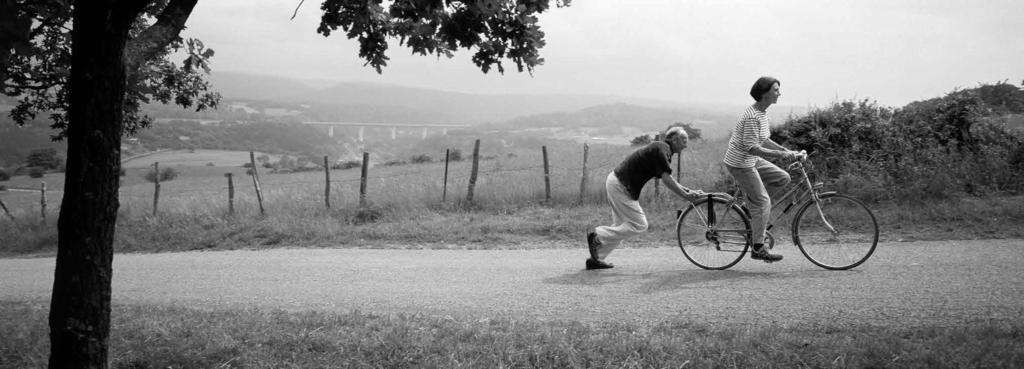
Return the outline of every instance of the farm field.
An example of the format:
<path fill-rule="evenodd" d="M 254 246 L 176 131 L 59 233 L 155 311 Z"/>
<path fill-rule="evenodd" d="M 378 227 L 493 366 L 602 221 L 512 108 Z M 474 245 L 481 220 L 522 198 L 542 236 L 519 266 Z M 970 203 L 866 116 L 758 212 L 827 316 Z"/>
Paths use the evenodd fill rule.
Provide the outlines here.
<path fill-rule="evenodd" d="M 196 150 L 174 150 L 162 151 L 130 158 L 122 162 L 122 167 L 128 169 L 151 168 L 154 162 L 158 162 L 162 165 L 191 167 L 206 166 L 226 167 L 239 166 L 250 161 L 249 152 L 221 150 L 208 150 L 198 149 Z M 276 161 L 279 156 L 255 152 L 255 156 L 267 155 Z"/>
<path fill-rule="evenodd" d="M 154 185 L 143 178 L 150 169 L 146 165 L 126 169 L 120 192 L 120 215 L 114 250 L 121 252 L 145 252 L 292 247 L 460 248 L 515 248 L 558 247 L 578 241 L 589 227 L 609 222 L 610 212 L 605 206 L 603 179 L 631 147 L 592 145 L 588 157 L 588 182 L 581 198 L 582 145 L 549 146 L 551 200 L 546 200 L 542 150 L 503 151 L 483 148 L 471 207 L 466 200 L 472 161 L 450 162 L 446 182 L 444 162 L 396 165 L 373 164 L 368 173 L 365 206 L 360 207 L 360 168 L 330 171 L 330 209 L 325 198 L 325 172 L 274 173 L 259 167 L 264 213 L 261 217 L 253 180 L 240 165 L 222 166 L 161 164 L 161 168 L 174 168 L 179 176 L 161 184 L 157 215 L 153 215 Z M 1024 196 L 971 197 L 961 196 L 937 201 L 872 203 L 885 241 L 1011 238 L 1024 236 L 1019 224 L 1024 220 Z M 3 185 L 10 187 L 38 188 L 40 181 L 47 181 L 46 221 L 40 223 L 42 205 L 39 191 L 2 191 L 0 197 L 16 221 L 0 221 L 0 254 L 46 254 L 54 252 L 55 228 L 63 186 L 63 174 L 52 173 L 39 180 L 17 175 Z M 641 199 L 650 220 L 651 230 L 634 241 L 638 246 L 664 246 L 674 241 L 675 210 L 682 206 L 681 199 L 647 185 Z M 720 144 L 696 140 L 683 155 L 681 182 L 688 186 L 722 191 L 728 188 L 717 165 Z M 187 152 L 166 152 L 147 159 L 186 162 Z M 197 153 L 207 159 L 219 154 L 225 162 L 248 157 L 248 153 Z M 788 225 L 782 223 L 775 233 L 788 243 Z M 227 172 L 232 174 L 235 195 L 230 204 Z"/>

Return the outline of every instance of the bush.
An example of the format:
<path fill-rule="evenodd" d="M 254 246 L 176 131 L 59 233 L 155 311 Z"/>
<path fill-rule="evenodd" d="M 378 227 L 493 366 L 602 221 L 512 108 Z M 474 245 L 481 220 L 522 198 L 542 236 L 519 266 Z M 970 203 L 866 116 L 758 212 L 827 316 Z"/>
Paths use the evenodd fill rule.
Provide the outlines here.
<path fill-rule="evenodd" d="M 11 175 L 6 170 L 2 169 L 0 169 L 0 181 L 7 181 L 10 179 Z"/>
<path fill-rule="evenodd" d="M 371 204 L 370 206 L 359 208 L 354 215 L 351 215 L 350 222 L 355 225 L 360 225 L 378 222 L 378 221 L 382 219 L 384 214 L 384 210 Z"/>
<path fill-rule="evenodd" d="M 362 163 L 363 162 L 356 160 L 344 161 L 346 162 L 337 163 L 331 166 L 331 169 L 337 169 L 341 170 L 346 169 L 357 168 L 361 167 Z"/>
<path fill-rule="evenodd" d="M 643 134 L 645 135 L 638 136 L 634 138 L 630 141 L 631 146 L 644 146 L 649 144 L 653 141 L 652 137 L 648 134 Z"/>
<path fill-rule="evenodd" d="M 459 149 L 453 149 L 449 151 L 448 158 L 450 161 L 454 161 L 458 162 L 463 160 L 463 156 L 461 150 Z"/>
<path fill-rule="evenodd" d="M 31 167 L 28 172 L 29 177 L 34 178 L 41 178 L 45 175 L 45 170 L 41 167 Z"/>
<path fill-rule="evenodd" d="M 27 165 L 34 167 L 40 167 L 44 169 L 56 169 L 60 167 L 62 160 L 58 155 L 56 149 L 52 148 L 45 149 L 39 149 L 31 151 L 26 160 Z"/>
<path fill-rule="evenodd" d="M 172 180 L 177 177 L 179 173 L 173 168 L 165 168 L 160 171 L 160 175 L 159 180 L 163 182 Z M 144 177 L 148 182 L 156 182 L 156 174 L 155 170 L 151 170 L 145 174 Z"/>
<path fill-rule="evenodd" d="M 817 179 L 828 183 L 828 187 L 865 199 L 903 199 L 920 200 L 944 198 L 956 193 L 977 195 L 1024 192 L 1024 134 L 1008 127 L 1006 116 L 998 116 L 1000 109 L 1011 111 L 1017 107 L 1012 101 L 998 105 L 999 109 L 991 108 L 976 89 L 954 91 L 943 97 L 911 103 L 900 109 L 885 108 L 867 100 L 838 102 L 828 108 L 814 110 L 803 116 L 791 117 L 783 125 L 772 128 L 774 140 L 792 149 L 804 149 L 810 153 Z"/>
<path fill-rule="evenodd" d="M 429 155 L 423 154 L 418 154 L 420 155 L 416 155 L 411 158 L 411 162 L 415 164 L 424 163 L 429 163 L 433 161 L 433 160 Z"/>

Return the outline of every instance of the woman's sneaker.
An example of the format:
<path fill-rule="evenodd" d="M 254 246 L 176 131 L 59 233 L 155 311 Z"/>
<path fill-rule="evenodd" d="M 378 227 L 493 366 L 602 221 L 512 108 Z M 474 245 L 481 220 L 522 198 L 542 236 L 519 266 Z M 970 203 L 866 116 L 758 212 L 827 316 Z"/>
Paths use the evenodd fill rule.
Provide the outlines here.
<path fill-rule="evenodd" d="M 751 254 L 751 258 L 757 260 L 761 260 L 767 262 L 774 262 L 782 260 L 784 256 L 777 254 L 773 254 L 769 253 L 769 249 L 762 244 L 755 244 L 752 249 Z"/>

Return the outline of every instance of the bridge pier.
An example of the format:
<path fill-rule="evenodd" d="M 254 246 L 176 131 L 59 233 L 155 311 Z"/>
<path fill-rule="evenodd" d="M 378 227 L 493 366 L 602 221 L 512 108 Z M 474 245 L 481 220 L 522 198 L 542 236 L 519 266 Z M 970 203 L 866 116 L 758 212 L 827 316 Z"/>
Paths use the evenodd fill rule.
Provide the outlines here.
<path fill-rule="evenodd" d="M 304 124 L 327 126 L 327 130 L 328 136 L 334 138 L 336 128 L 343 127 L 358 127 L 358 142 L 362 143 L 366 141 L 366 130 L 368 126 L 371 130 L 371 136 L 379 135 L 383 130 L 390 130 L 390 135 L 392 140 L 397 140 L 399 134 L 415 134 L 417 128 L 421 129 L 420 133 L 421 139 L 426 139 L 429 134 L 430 129 L 435 128 L 440 129 L 440 135 L 447 135 L 448 128 L 455 128 L 470 127 L 470 125 L 462 124 L 432 124 L 410 123 L 378 123 L 356 122 L 342 122 L 336 121 L 330 122 L 324 121 L 322 122 L 313 121 L 309 122 L 301 122 Z M 398 131 L 401 126 L 403 130 L 408 128 L 408 131 Z M 342 131 L 346 136 L 348 131 Z"/>

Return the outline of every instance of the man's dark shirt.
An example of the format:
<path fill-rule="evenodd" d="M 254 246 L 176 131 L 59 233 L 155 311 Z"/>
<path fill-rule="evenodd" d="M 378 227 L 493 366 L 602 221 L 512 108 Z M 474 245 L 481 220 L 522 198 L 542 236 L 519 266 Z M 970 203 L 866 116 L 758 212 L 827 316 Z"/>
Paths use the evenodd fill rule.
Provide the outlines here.
<path fill-rule="evenodd" d="M 659 177 L 664 173 L 672 174 L 670 163 L 672 154 L 670 146 L 665 141 L 657 141 L 635 151 L 619 164 L 614 171 L 618 179 L 627 189 L 633 200 L 638 200 L 643 187 L 650 179 Z"/>

